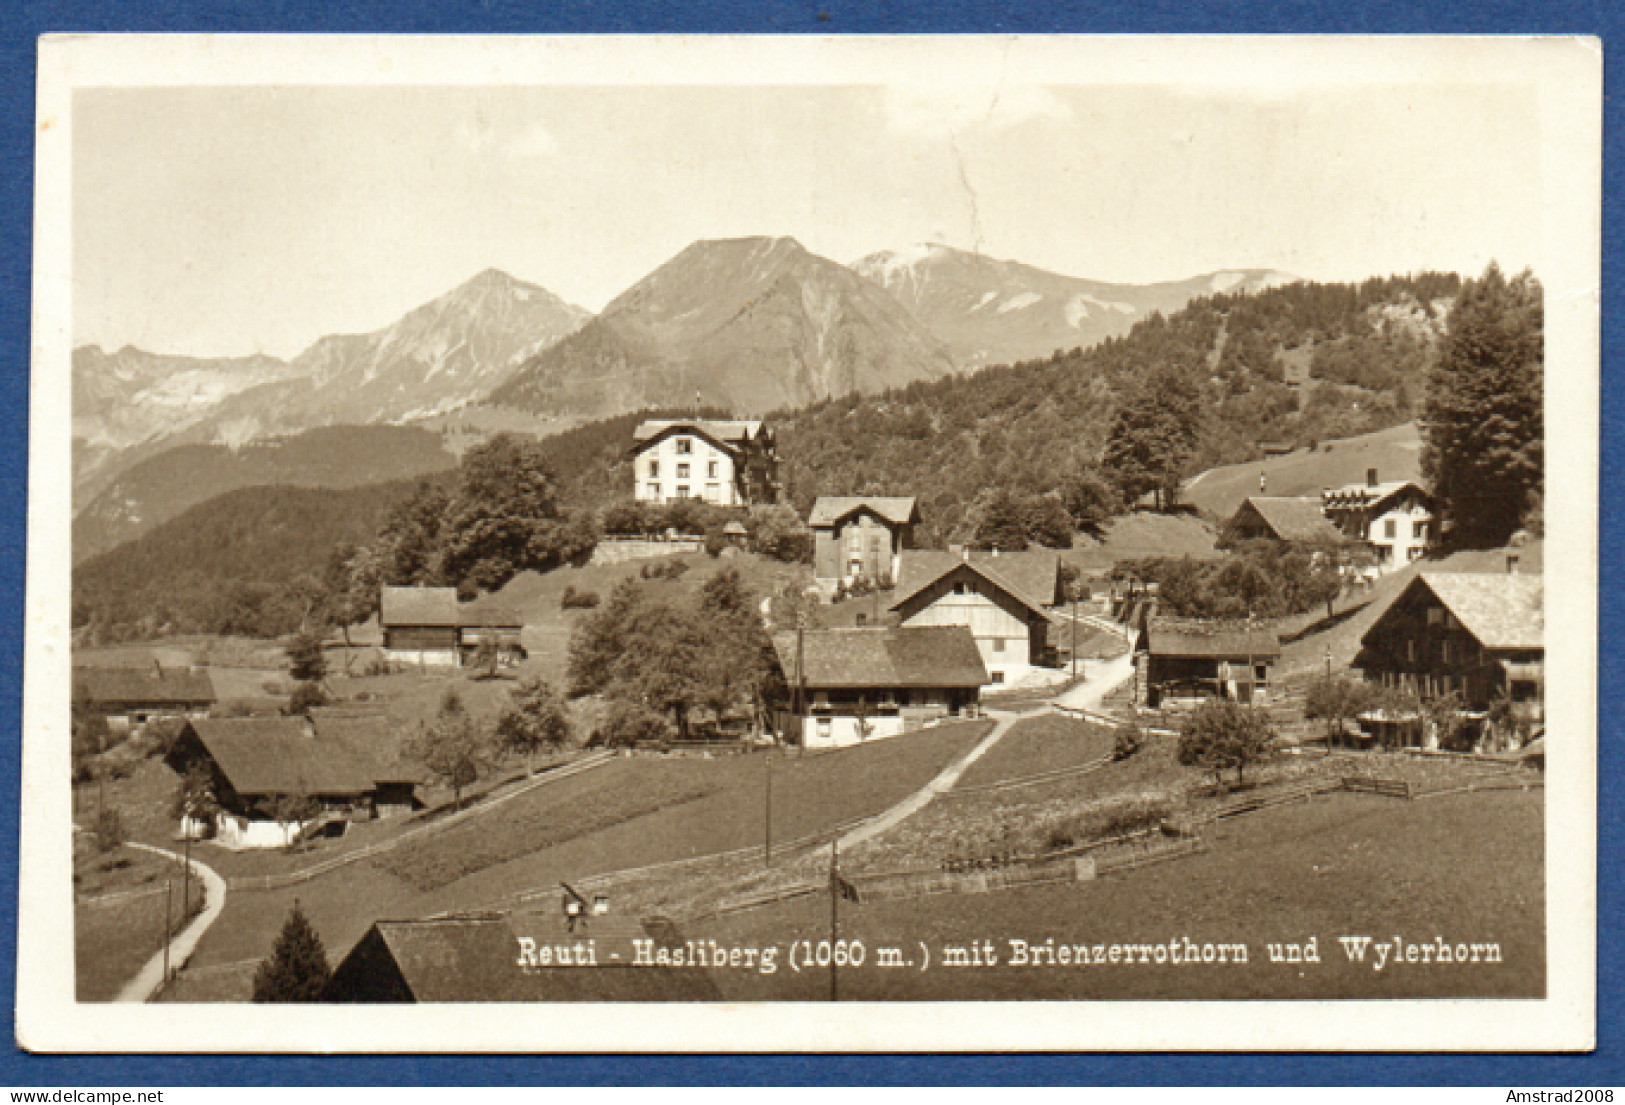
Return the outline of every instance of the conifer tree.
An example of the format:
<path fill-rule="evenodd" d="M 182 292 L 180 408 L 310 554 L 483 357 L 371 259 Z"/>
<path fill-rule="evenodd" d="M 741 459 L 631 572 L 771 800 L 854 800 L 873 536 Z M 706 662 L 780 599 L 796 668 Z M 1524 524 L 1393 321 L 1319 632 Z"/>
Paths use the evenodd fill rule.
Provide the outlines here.
<path fill-rule="evenodd" d="M 1527 272 L 1508 280 L 1493 262 L 1480 279 L 1466 283 L 1448 317 L 1448 335 L 1438 364 L 1429 377 L 1424 415 L 1426 427 L 1421 467 L 1438 500 L 1447 545 L 1458 548 L 1487 548 L 1504 544 L 1543 495 L 1544 449 L 1543 404 L 1543 306 L 1541 285 Z"/>
<path fill-rule="evenodd" d="M 308 1002 L 317 1001 L 331 976 L 331 971 L 321 939 L 311 926 L 296 900 L 273 946 L 271 955 L 261 963 L 254 976 L 252 1001 L 259 1003 Z"/>

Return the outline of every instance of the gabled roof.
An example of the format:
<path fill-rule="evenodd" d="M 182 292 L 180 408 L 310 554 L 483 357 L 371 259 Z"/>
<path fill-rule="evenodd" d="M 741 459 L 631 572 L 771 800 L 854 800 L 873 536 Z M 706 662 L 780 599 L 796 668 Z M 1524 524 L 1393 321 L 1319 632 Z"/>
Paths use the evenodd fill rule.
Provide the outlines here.
<path fill-rule="evenodd" d="M 501 1002 L 570 1001 L 716 1001 L 720 995 L 706 967 L 634 967 L 634 939 L 653 941 L 659 947 L 680 948 L 683 938 L 672 923 L 658 919 L 642 922 L 611 915 L 591 918 L 573 933 L 558 914 L 482 915 L 376 922 L 338 966 L 324 996 L 329 1001 Z M 592 942 L 596 965 L 519 966 L 517 953 L 523 936 L 550 950 Z"/>
<path fill-rule="evenodd" d="M 1047 608 L 1058 600 L 1060 557 L 1052 550 L 1030 549 L 1022 552 L 967 552 L 959 554 L 941 550 L 906 550 L 902 551 L 897 592 L 890 609 L 895 610 L 950 573 L 963 567 L 1003 590 L 1046 619 L 1050 617 Z"/>
<path fill-rule="evenodd" d="M 128 704 L 163 704 L 184 705 L 215 702 L 217 698 L 209 672 L 171 669 L 81 667 L 73 669 L 73 691 L 100 705 Z"/>
<path fill-rule="evenodd" d="M 1432 501 L 1427 489 L 1415 480 L 1379 482 L 1375 485 L 1364 483 L 1351 483 L 1335 489 L 1328 489 L 1322 492 L 1322 501 L 1325 506 L 1332 509 L 1356 507 L 1364 509 L 1377 507 L 1390 498 L 1408 489 L 1413 489 L 1428 501 Z"/>
<path fill-rule="evenodd" d="M 1227 531 L 1235 527 L 1250 515 L 1255 516 L 1273 533 L 1276 539 L 1285 542 L 1335 542 L 1342 538 L 1336 526 L 1324 515 L 1322 500 L 1313 498 L 1252 496 L 1244 500 L 1226 527 Z"/>
<path fill-rule="evenodd" d="M 1146 650 L 1153 655 L 1172 658 L 1209 659 L 1271 659 L 1279 657 L 1281 650 L 1279 641 L 1274 631 L 1248 627 L 1245 622 L 1219 621 L 1204 623 L 1181 622 L 1175 625 L 1153 618 L 1146 631 Z"/>
<path fill-rule="evenodd" d="M 303 719 L 286 717 L 193 720 L 188 726 L 235 791 L 246 797 L 277 794 L 346 797 L 357 796 L 372 790 L 374 784 L 367 769 L 356 761 L 342 745 L 309 736 Z"/>
<path fill-rule="evenodd" d="M 801 648 L 805 661 L 808 688 L 979 687 L 989 679 L 974 637 L 966 626 L 940 627 L 874 627 L 810 630 L 802 634 Z M 798 681 L 796 632 L 775 634 L 773 642 L 783 671 L 792 686 Z"/>
<path fill-rule="evenodd" d="M 634 431 L 632 453 L 636 453 L 668 436 L 680 433 L 687 433 L 706 439 L 712 444 L 728 452 L 737 454 L 743 447 L 762 435 L 762 423 L 757 420 L 690 420 L 657 419 L 641 422 Z"/>
<path fill-rule="evenodd" d="M 386 586 L 382 588 L 380 604 L 380 624 L 386 626 L 420 626 L 455 627 L 462 624 L 456 590 L 449 587 L 400 587 Z"/>
<path fill-rule="evenodd" d="M 1544 650 L 1543 576 L 1522 574 L 1423 572 L 1406 589 L 1424 587 L 1431 591 L 1459 622 L 1485 649 L 1508 650 Z"/>
<path fill-rule="evenodd" d="M 821 496 L 815 501 L 808 519 L 809 527 L 833 526 L 856 511 L 866 509 L 893 525 L 904 525 L 918 522 L 920 518 L 915 497 L 849 496 Z"/>
<path fill-rule="evenodd" d="M 488 595 L 484 595 L 459 607 L 459 625 L 469 628 L 521 629 L 525 622 L 517 607 Z"/>
<path fill-rule="evenodd" d="M 399 743 L 394 738 L 393 728 L 398 725 L 381 712 L 363 714 L 338 710 L 312 709 L 311 723 L 319 743 L 341 749 L 351 762 L 376 784 L 393 783 L 420 783 L 424 781 L 422 769 L 402 761 L 397 754 Z"/>

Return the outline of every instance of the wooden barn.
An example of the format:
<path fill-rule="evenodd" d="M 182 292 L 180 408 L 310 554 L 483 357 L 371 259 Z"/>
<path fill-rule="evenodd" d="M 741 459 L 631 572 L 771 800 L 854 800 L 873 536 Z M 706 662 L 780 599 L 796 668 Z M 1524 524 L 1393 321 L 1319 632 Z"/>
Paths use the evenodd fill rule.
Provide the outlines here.
<path fill-rule="evenodd" d="M 1138 641 L 1136 654 L 1135 703 L 1153 708 L 1210 697 L 1226 698 L 1245 703 L 1267 700 L 1273 669 L 1282 652 L 1275 632 L 1252 627 L 1244 622 L 1213 622 L 1152 618 Z"/>
<path fill-rule="evenodd" d="M 682 935 L 673 923 L 660 918 L 644 921 L 587 913 L 573 918 L 561 913 L 489 914 L 375 922 L 336 967 L 321 1000 L 334 1003 L 603 1002 L 687 1002 L 719 1000 L 720 996 L 708 967 L 658 965 L 660 954 L 689 953 Z"/>
<path fill-rule="evenodd" d="M 940 719 L 975 711 L 987 675 L 973 636 L 964 626 L 902 628 L 894 627 L 839 628 L 775 634 L 773 643 L 790 701 L 784 703 L 780 727 L 804 747 L 837 747 L 901 734 Z"/>
<path fill-rule="evenodd" d="M 523 617 L 516 608 L 487 596 L 482 597 L 459 607 L 459 651 L 464 664 L 471 661 L 487 637 L 494 642 L 503 663 L 510 663 L 524 657 L 525 651 L 522 643 Z"/>
<path fill-rule="evenodd" d="M 447 587 L 400 587 L 386 586 L 381 589 L 379 619 L 383 637 L 383 648 L 386 658 L 394 662 L 426 666 L 455 667 L 460 661 L 461 615 L 455 589 Z"/>
<path fill-rule="evenodd" d="M 1253 540 L 1265 540 L 1284 544 L 1307 545 L 1332 545 L 1344 541 L 1343 535 L 1324 513 L 1321 500 L 1317 498 L 1252 496 L 1245 500 L 1222 529 L 1218 544 L 1225 549 Z"/>
<path fill-rule="evenodd" d="M 73 693 L 106 717 L 111 730 L 123 733 L 159 718 L 204 718 L 218 700 L 209 672 L 201 670 L 155 668 L 154 669 L 81 667 L 73 669 Z"/>
<path fill-rule="evenodd" d="M 1058 557 L 1052 550 L 1036 550 L 1014 553 L 925 550 L 910 550 L 901 555 L 902 569 L 892 610 L 906 627 L 959 626 L 969 628 L 978 646 L 991 685 L 1014 683 L 1045 662 L 1049 655 L 1048 629 L 1054 617 L 1051 611 L 1062 599 Z"/>

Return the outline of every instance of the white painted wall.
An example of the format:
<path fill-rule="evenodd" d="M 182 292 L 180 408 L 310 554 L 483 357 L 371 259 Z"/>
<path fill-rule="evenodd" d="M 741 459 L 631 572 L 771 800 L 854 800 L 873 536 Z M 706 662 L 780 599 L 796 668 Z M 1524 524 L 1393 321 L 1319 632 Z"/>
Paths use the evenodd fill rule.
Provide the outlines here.
<path fill-rule="evenodd" d="M 868 722 L 870 729 L 867 735 L 860 735 L 856 718 L 851 716 L 821 715 L 804 718 L 803 746 L 809 748 L 825 748 L 842 747 L 891 737 L 904 733 L 904 720 L 899 716 L 869 717 Z M 828 722 L 827 729 L 821 727 L 820 722 Z"/>
<path fill-rule="evenodd" d="M 734 458 L 703 438 L 693 435 L 673 434 L 646 447 L 638 452 L 634 466 L 636 501 L 665 502 L 681 497 L 694 498 L 721 505 L 737 505 L 743 501 L 737 488 Z M 680 474 L 686 464 L 687 476 Z M 682 452 L 685 442 L 690 452 Z"/>

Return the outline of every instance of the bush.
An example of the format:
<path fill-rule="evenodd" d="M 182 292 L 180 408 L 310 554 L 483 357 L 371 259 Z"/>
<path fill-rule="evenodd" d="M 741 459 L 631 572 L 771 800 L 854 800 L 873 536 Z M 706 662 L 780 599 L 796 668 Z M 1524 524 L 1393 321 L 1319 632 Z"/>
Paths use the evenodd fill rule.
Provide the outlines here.
<path fill-rule="evenodd" d="M 94 826 L 95 841 L 99 852 L 107 853 L 124 844 L 127 838 L 121 815 L 116 808 L 104 807 L 98 813 Z"/>
<path fill-rule="evenodd" d="M 714 559 L 720 556 L 723 550 L 728 547 L 728 540 L 720 526 L 713 526 L 707 530 L 704 543 L 704 550 L 708 556 Z"/>
<path fill-rule="evenodd" d="M 577 592 L 573 586 L 566 586 L 561 596 L 560 605 L 561 609 L 588 609 L 597 607 L 601 600 L 599 594 L 594 591 L 587 591 Z"/>
<path fill-rule="evenodd" d="M 590 743 L 611 748 L 631 747 L 644 742 L 666 742 L 672 737 L 672 726 L 667 718 L 638 703 L 618 699 L 612 702 Z"/>
<path fill-rule="evenodd" d="M 308 715 L 310 708 L 325 705 L 329 700 L 321 685 L 313 682 L 300 682 L 291 695 L 287 712 L 291 715 Z"/>

